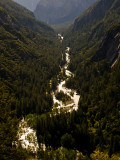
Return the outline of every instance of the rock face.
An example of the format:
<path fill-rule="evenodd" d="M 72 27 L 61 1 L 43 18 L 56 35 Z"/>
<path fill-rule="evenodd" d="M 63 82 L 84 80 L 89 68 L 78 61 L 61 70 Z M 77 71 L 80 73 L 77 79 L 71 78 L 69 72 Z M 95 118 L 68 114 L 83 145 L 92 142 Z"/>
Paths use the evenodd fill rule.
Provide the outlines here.
<path fill-rule="evenodd" d="M 103 59 L 107 59 L 112 66 L 113 66 L 119 61 L 120 57 L 120 25 L 116 25 L 118 26 L 113 27 L 105 36 L 100 46 L 98 51 L 97 51 L 95 55 L 92 59 L 92 61 L 98 61 Z"/>
<path fill-rule="evenodd" d="M 102 28 L 100 30 L 100 26 L 105 26 L 109 28 L 110 26 L 106 23 L 110 23 L 111 20 L 109 19 L 107 15 L 111 13 L 111 17 L 114 17 L 114 19 L 116 18 L 116 22 L 115 20 L 116 26 L 114 23 L 114 27 L 110 29 L 109 30 L 102 38 L 102 42 L 99 47 L 98 51 L 96 53 L 92 58 L 92 61 L 99 61 L 105 59 L 109 62 L 111 66 L 115 65 L 119 60 L 120 56 L 120 26 L 118 22 L 117 24 L 117 18 L 113 16 L 112 14 L 116 12 L 116 14 L 118 9 L 119 11 L 120 5 L 120 1 L 118 0 L 100 0 L 97 2 L 76 19 L 72 30 L 74 32 L 81 30 L 82 26 L 84 29 L 84 26 L 90 26 L 96 25 L 96 26 L 94 30 L 92 30 L 91 34 L 88 39 L 88 41 L 93 40 L 94 35 L 97 31 L 100 32 L 101 32 Z M 90 27 L 90 28 L 91 29 L 93 27 Z M 95 24 L 98 23 L 98 25 Z"/>
<path fill-rule="evenodd" d="M 56 0 L 40 0 L 40 1 L 37 6 L 35 11 L 34 12 L 35 15 L 37 19 L 47 22 L 49 24 L 57 24 L 66 22 L 71 21 L 72 21 L 78 16 L 86 9 L 97 0 L 60 0 L 62 1 Z"/>
<path fill-rule="evenodd" d="M 76 54 L 80 52 L 82 56 L 80 57 L 86 57 L 85 52 L 87 55 L 88 48 L 90 48 L 89 50 L 89 54 L 91 61 L 100 61 L 105 59 L 109 62 L 111 66 L 113 66 L 119 61 L 120 55 L 120 17 L 120 0 L 99 0 L 84 12 L 75 20 L 74 24 L 66 37 L 69 38 L 71 49 L 73 49 Z M 112 29 L 111 26 L 115 26 Z M 72 38 L 70 40 L 70 34 Z"/>

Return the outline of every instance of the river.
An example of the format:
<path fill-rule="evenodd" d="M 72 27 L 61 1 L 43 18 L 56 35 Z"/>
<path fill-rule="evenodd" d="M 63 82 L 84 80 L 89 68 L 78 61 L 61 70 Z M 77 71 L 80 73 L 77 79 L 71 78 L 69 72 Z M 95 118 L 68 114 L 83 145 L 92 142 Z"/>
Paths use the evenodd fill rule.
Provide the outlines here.
<path fill-rule="evenodd" d="M 55 109 L 57 109 L 60 113 L 60 110 L 65 110 L 63 111 L 71 112 L 78 109 L 78 104 L 80 97 L 75 90 L 69 89 L 65 87 L 66 80 L 71 76 L 74 76 L 72 72 L 69 69 L 68 71 L 68 66 L 70 62 L 70 58 L 69 54 L 70 48 L 68 47 L 67 46 L 65 51 L 66 59 L 66 63 L 62 69 L 61 67 L 61 70 L 65 69 L 65 73 L 67 77 L 65 80 L 61 81 L 57 87 L 57 89 L 56 91 L 52 93 L 53 97 L 54 106 L 56 103 L 58 104 L 56 108 Z M 19 123 L 18 140 L 21 144 L 22 147 L 27 149 L 28 150 L 34 152 L 32 153 L 36 153 L 38 151 L 39 147 L 37 140 L 36 131 L 29 127 L 26 120 L 22 119 L 20 123 Z M 61 101 L 57 100 L 55 94 L 61 91 L 62 91 L 70 97 L 72 99 L 69 102 L 69 104 L 66 104 Z M 63 39 L 63 38 L 59 33 L 59 36 L 61 43 Z M 45 150 L 45 144 L 41 144 L 42 149 Z M 54 107 L 52 108 L 54 109 Z"/>
<path fill-rule="evenodd" d="M 64 110 L 70 112 L 74 111 L 72 110 L 77 110 L 78 108 L 78 104 L 80 97 L 75 90 L 69 89 L 65 87 L 66 80 L 68 80 L 69 77 L 73 76 L 73 73 L 69 70 L 68 69 L 69 64 L 70 62 L 70 58 L 69 54 L 70 50 L 70 47 L 66 47 L 65 53 L 66 57 L 66 63 L 62 69 L 61 70 L 65 69 L 65 73 L 68 78 L 65 78 L 67 79 L 62 81 L 61 81 L 57 87 L 57 89 L 54 93 L 53 91 L 53 101 L 54 105 L 55 107 L 56 106 L 55 104 L 57 104 L 57 107 L 56 107 L 59 110 L 57 111 Z M 71 98 L 71 100 L 68 105 L 66 102 L 66 104 L 61 101 L 58 100 L 55 95 L 57 95 L 55 94 L 59 92 L 62 91 Z M 63 38 L 60 33 L 59 35 L 58 33 L 58 36 L 61 42 L 62 42 Z M 54 107 L 54 109 L 56 108 Z"/>

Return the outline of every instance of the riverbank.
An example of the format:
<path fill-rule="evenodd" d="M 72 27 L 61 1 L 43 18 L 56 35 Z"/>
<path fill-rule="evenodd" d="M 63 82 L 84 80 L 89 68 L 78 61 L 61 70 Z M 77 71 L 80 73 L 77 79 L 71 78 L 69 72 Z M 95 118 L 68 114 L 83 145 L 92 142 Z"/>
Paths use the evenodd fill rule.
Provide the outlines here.
<path fill-rule="evenodd" d="M 66 63 L 63 67 L 62 69 L 61 67 L 61 71 L 65 70 L 65 74 L 67 78 L 59 83 L 57 87 L 57 90 L 56 91 L 52 93 L 53 97 L 53 101 L 54 105 L 53 110 L 57 109 L 60 113 L 60 110 L 64 110 L 68 112 L 72 112 L 73 110 L 77 110 L 78 108 L 78 104 L 80 97 L 75 90 L 69 89 L 65 86 L 66 80 L 67 80 L 72 76 L 74 76 L 72 72 L 69 69 L 68 71 L 68 67 L 70 62 L 70 57 L 69 53 L 70 51 L 70 47 L 66 47 L 65 53 L 66 59 Z M 61 91 L 65 94 L 69 96 L 71 99 L 71 103 L 68 103 L 66 100 L 66 103 L 64 103 L 56 98 L 56 94 L 61 92 Z M 58 36 L 61 42 L 62 42 L 63 38 L 60 34 Z"/>
<path fill-rule="evenodd" d="M 69 89 L 65 86 L 66 80 L 68 80 L 71 76 L 75 76 L 73 74 L 68 68 L 70 61 L 70 55 L 69 57 L 70 48 L 68 47 L 66 47 L 65 53 L 66 59 L 66 63 L 61 69 L 61 71 L 65 70 L 66 79 L 64 80 L 60 80 L 62 81 L 58 84 L 57 89 L 55 92 L 52 92 L 53 100 L 53 106 L 52 113 L 53 111 L 53 114 L 55 109 L 55 114 L 53 115 L 56 115 L 56 109 L 58 114 L 59 113 L 62 111 L 68 112 L 72 112 L 73 110 L 77 110 L 78 108 L 78 104 L 80 97 L 75 90 Z M 34 129 L 30 128 L 32 125 L 31 123 L 29 128 L 29 124 L 28 126 L 27 121 L 29 121 L 29 118 L 28 120 L 22 119 L 19 125 L 18 138 L 18 140 L 23 148 L 25 148 L 30 151 L 34 153 L 37 153 L 39 146 L 37 140 L 36 131 Z M 62 101 L 57 99 L 56 96 L 57 93 L 59 93 L 62 92 L 69 97 L 67 101 L 63 102 Z M 45 144 L 41 144 L 41 148 L 45 151 Z M 59 33 L 59 38 L 62 43 L 63 38 Z M 37 119 L 36 118 L 35 115 L 33 119 Z M 34 120 L 31 122 L 33 123 Z M 51 113 L 50 114 L 51 116 Z"/>

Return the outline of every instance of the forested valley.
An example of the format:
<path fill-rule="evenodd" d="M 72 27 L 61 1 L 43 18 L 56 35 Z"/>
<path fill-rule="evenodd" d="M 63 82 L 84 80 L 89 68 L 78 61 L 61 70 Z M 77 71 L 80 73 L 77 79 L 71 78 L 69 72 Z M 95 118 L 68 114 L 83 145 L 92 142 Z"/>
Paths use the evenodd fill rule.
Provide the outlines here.
<path fill-rule="evenodd" d="M 72 26 L 67 31 L 62 33 L 64 39 L 58 36 L 58 34 L 48 25 L 35 19 L 33 13 L 21 6 L 11 0 L 0 0 L 0 160 L 33 160 L 31 159 L 51 160 L 120 160 L 120 72 L 120 18 L 120 0 L 100 0 L 90 7 L 77 18 Z M 59 105 L 53 101 L 53 91 L 57 99 L 65 102 L 72 101 L 68 95 L 63 92 L 56 92 L 58 84 L 66 79 L 65 87 L 75 90 L 80 97 L 77 110 L 69 111 L 64 109 L 58 110 L 53 108 Z M 36 131 L 37 140 L 39 148 L 37 152 L 33 152 L 30 148 L 26 149 L 22 147 L 21 143 L 18 139 L 18 135 L 19 125 L 23 118 L 29 127 Z M 68 68 L 72 74 L 69 77 L 62 68 L 67 62 L 65 51 L 66 47 L 69 47 L 70 63 L 68 63 Z M 75 94 L 71 92 L 71 97 Z M 45 149 L 41 146 L 45 144 Z"/>
<path fill-rule="evenodd" d="M 0 123 L 0 159 L 22 159 L 23 153 L 18 148 L 17 150 L 12 146 L 12 142 L 16 140 L 16 136 L 19 120 L 22 116 L 26 117 L 25 116 L 30 113 L 35 114 L 40 114 L 48 112 L 52 109 L 53 102 L 51 94 L 51 89 L 49 85 L 50 80 L 53 79 L 53 83 L 56 83 L 56 77 L 59 71 L 60 71 L 59 66 L 63 63 L 61 59 L 61 55 L 62 51 L 61 45 L 58 40 L 55 33 L 52 28 L 43 23 L 35 21 L 35 17 L 32 17 L 32 13 L 24 8 L 9 0 L 3 1 L 1 0 L 0 3 Z M 15 16 L 19 18 L 17 20 Z M 31 28 L 28 26 L 32 26 Z M 35 30 L 34 32 L 33 27 Z"/>

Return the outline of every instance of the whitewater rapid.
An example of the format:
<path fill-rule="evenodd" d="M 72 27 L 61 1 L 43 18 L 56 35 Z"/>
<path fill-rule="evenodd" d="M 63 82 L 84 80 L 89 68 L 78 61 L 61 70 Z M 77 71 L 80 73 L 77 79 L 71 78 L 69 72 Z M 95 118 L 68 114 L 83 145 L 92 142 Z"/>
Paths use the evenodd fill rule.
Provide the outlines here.
<path fill-rule="evenodd" d="M 61 69 L 65 69 L 65 73 L 68 78 L 65 78 L 67 79 L 62 81 L 61 81 L 57 87 L 57 89 L 54 93 L 53 91 L 53 99 L 54 107 L 57 102 L 57 107 L 55 107 L 59 110 L 62 109 L 68 111 L 68 112 L 72 112 L 73 110 L 77 110 L 78 108 L 78 104 L 80 97 L 75 90 L 69 89 L 66 87 L 65 86 L 66 80 L 68 80 L 69 77 L 74 76 L 72 72 L 69 70 L 68 71 L 68 67 L 70 62 L 69 50 L 70 52 L 70 47 L 66 47 L 65 53 L 66 57 L 66 63 L 64 67 Z M 62 91 L 69 96 L 70 96 L 71 100 L 71 103 L 67 104 L 66 104 L 61 101 L 57 100 L 55 95 L 58 91 L 59 92 Z M 64 39 L 62 38 L 64 37 L 60 38 L 60 39 Z M 59 35 L 60 37 L 60 34 Z"/>
<path fill-rule="evenodd" d="M 53 100 L 54 106 L 57 102 L 57 107 L 52 107 L 56 109 L 57 108 L 59 112 L 61 109 L 67 111 L 67 112 L 71 112 L 78 109 L 78 104 L 80 97 L 75 90 L 69 89 L 66 87 L 65 86 L 66 80 L 68 80 L 71 76 L 75 76 L 73 74 L 68 68 L 70 61 L 70 55 L 69 57 L 70 48 L 68 47 L 67 46 L 65 51 L 66 59 L 66 63 L 62 69 L 62 70 L 65 69 L 65 73 L 67 77 L 65 80 L 61 81 L 57 87 L 57 89 L 56 91 L 52 93 L 53 97 Z M 39 147 L 36 134 L 36 131 L 28 126 L 27 122 L 26 122 L 23 118 L 19 124 L 18 137 L 18 142 L 20 142 L 21 146 L 26 149 L 35 153 L 38 151 Z M 70 96 L 71 100 L 69 103 L 70 104 L 64 104 L 63 102 L 56 99 L 55 94 L 61 91 L 62 91 L 69 96 Z M 41 147 L 44 152 L 46 149 L 46 148 L 45 144 L 41 144 Z M 59 33 L 59 38 L 62 43 L 63 38 Z"/>

